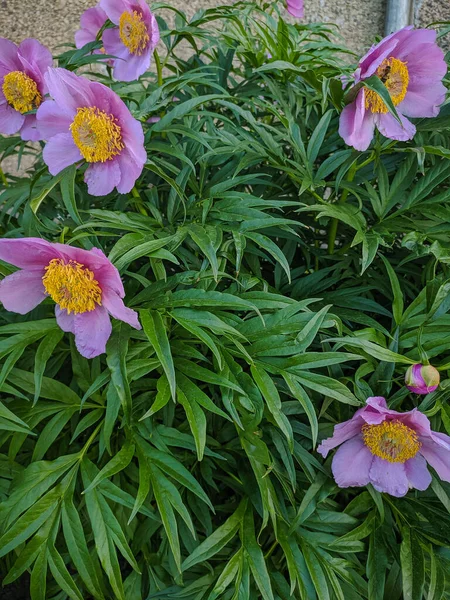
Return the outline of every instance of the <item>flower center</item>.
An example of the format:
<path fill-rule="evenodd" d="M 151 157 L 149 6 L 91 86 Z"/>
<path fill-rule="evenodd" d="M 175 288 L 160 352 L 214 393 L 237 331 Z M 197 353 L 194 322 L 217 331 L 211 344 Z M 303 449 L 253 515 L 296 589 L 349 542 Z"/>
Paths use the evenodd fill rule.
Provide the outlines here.
<path fill-rule="evenodd" d="M 389 58 L 384 60 L 378 68 L 376 74 L 387 88 L 393 103 L 396 106 L 403 101 L 406 95 L 409 83 L 409 72 L 406 64 L 398 59 L 394 58 Z M 366 109 L 370 109 L 372 113 L 387 113 L 389 109 L 376 91 L 365 89 L 365 105 Z"/>
<path fill-rule="evenodd" d="M 142 55 L 146 48 L 150 39 L 149 33 L 141 15 L 136 11 L 131 12 L 125 11 L 121 16 L 119 22 L 119 31 L 120 37 L 124 45 L 127 47 L 131 54 Z"/>
<path fill-rule="evenodd" d="M 44 287 L 48 295 L 58 304 L 61 309 L 66 309 L 69 314 L 72 312 L 76 314 L 93 311 L 97 305 L 101 305 L 102 292 L 98 283 L 94 278 L 94 273 L 81 264 L 75 261 L 64 262 L 62 259 L 52 259 L 45 269 L 45 273 L 42 279 Z"/>
<path fill-rule="evenodd" d="M 122 140 L 121 129 L 113 115 L 104 112 L 95 107 L 78 108 L 78 109 L 70 128 L 74 142 L 87 162 L 104 162 L 119 154 L 124 147 Z"/>
<path fill-rule="evenodd" d="M 13 107 L 17 111 L 23 114 L 36 108 L 41 104 L 42 97 L 38 90 L 37 83 L 31 78 L 21 71 L 14 71 L 5 75 L 2 88 L 3 93 L 9 105 Z"/>
<path fill-rule="evenodd" d="M 417 433 L 412 429 L 399 421 L 386 421 L 378 425 L 371 425 L 367 424 L 363 425 L 362 430 L 363 440 L 365 444 L 373 454 L 392 463 L 399 462 L 403 463 L 415 456 L 421 447 L 421 443 L 418 439 Z"/>

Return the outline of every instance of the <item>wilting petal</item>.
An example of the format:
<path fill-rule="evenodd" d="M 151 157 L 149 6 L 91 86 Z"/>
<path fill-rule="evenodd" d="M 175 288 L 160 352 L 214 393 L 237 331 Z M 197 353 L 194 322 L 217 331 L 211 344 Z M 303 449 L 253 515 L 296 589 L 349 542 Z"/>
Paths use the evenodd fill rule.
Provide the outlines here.
<path fill-rule="evenodd" d="M 102 288 L 102 304 L 114 318 L 127 323 L 136 329 L 140 330 L 141 326 L 138 319 L 138 314 L 133 310 L 126 307 L 122 299 L 113 291 L 107 288 Z"/>
<path fill-rule="evenodd" d="M 50 138 L 45 147 L 43 153 L 44 161 L 47 165 L 51 174 L 56 175 L 67 167 L 77 162 L 83 158 L 79 150 L 75 144 L 71 133 L 60 133 Z"/>
<path fill-rule="evenodd" d="M 384 492 L 396 497 L 403 497 L 408 491 L 409 485 L 404 463 L 396 462 L 390 462 L 379 457 L 375 456 L 369 473 L 371 482 L 377 491 Z"/>
<path fill-rule="evenodd" d="M 69 313 L 64 309 L 60 309 L 57 304 L 55 307 L 55 314 L 58 325 L 61 329 L 65 332 L 75 333 L 75 313 Z"/>
<path fill-rule="evenodd" d="M 112 192 L 112 190 L 120 183 L 120 168 L 117 160 L 112 159 L 104 162 L 92 163 L 86 171 L 84 180 L 88 186 L 88 193 L 94 196 L 104 196 Z"/>
<path fill-rule="evenodd" d="M 371 452 L 365 445 L 360 436 L 359 436 L 344 443 L 337 451 L 332 462 L 332 469 L 333 475 L 338 486 L 342 488 L 356 486 L 363 486 L 369 484 L 369 471 L 374 458 Z"/>
<path fill-rule="evenodd" d="M 426 460 L 419 453 L 415 457 L 405 462 L 405 471 L 411 487 L 422 491 L 427 489 L 431 483 L 432 479 L 431 475 L 428 470 Z"/>
<path fill-rule="evenodd" d="M 354 102 L 345 107 L 340 116 L 339 133 L 346 143 L 351 146 L 360 151 L 365 151 L 370 145 L 373 138 L 375 125 L 373 114 L 365 108 L 365 93 L 362 88 Z"/>
<path fill-rule="evenodd" d="M 42 281 L 42 272 L 35 270 L 20 270 L 4 278 L 0 283 L 0 301 L 6 310 L 20 314 L 26 314 L 32 310 L 46 298 L 45 290 Z"/>
<path fill-rule="evenodd" d="M 433 440 L 424 438 L 425 439 L 421 439 L 422 445 L 420 449 L 420 453 L 435 470 L 440 478 L 445 481 L 450 482 L 450 451 L 434 442 Z"/>
<path fill-rule="evenodd" d="M 75 340 L 77 348 L 81 355 L 87 358 L 93 358 L 106 352 L 106 344 L 112 332 L 112 328 L 108 311 L 102 306 L 98 306 L 92 311 L 75 315 Z"/>
<path fill-rule="evenodd" d="M 387 138 L 402 141 L 407 141 L 413 138 L 416 132 L 416 127 L 404 116 L 400 113 L 398 113 L 401 123 L 401 125 L 391 113 L 376 114 L 376 124 L 380 132 Z"/>

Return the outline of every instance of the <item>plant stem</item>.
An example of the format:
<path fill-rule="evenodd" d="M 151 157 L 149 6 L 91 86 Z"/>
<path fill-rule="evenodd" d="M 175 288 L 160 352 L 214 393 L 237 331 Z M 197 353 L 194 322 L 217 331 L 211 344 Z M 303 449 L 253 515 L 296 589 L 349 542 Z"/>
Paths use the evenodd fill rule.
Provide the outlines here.
<path fill-rule="evenodd" d="M 328 235 L 328 251 L 330 255 L 334 253 L 336 237 L 337 233 L 339 220 L 337 218 L 333 218 L 330 224 Z M 352 182 L 355 176 L 358 169 L 356 160 L 350 168 L 349 173 L 347 178 L 347 182 Z M 342 194 L 337 204 L 344 204 L 349 194 L 349 190 L 345 189 Z"/>
<path fill-rule="evenodd" d="M 162 87 L 163 83 L 163 78 L 161 61 L 158 53 L 156 49 L 154 51 L 154 56 L 157 72 L 157 74 L 158 86 Z"/>
<path fill-rule="evenodd" d="M 136 200 L 135 204 L 139 211 L 142 215 L 148 216 L 148 214 L 144 207 L 142 198 L 139 193 L 139 192 L 136 187 L 137 186 L 134 186 L 131 191 L 132 196 L 136 199 Z"/>
<path fill-rule="evenodd" d="M 9 184 L 8 183 L 5 175 L 1 167 L 0 168 L 0 179 L 6 188 Z"/>

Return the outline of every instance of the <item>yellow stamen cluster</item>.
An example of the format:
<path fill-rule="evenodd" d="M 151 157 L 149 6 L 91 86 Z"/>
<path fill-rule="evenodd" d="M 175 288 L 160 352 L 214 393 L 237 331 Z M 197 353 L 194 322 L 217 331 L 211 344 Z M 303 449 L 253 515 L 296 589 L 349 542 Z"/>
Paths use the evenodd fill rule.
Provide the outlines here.
<path fill-rule="evenodd" d="M 373 425 L 365 424 L 362 428 L 363 441 L 372 453 L 377 456 L 392 463 L 399 462 L 403 463 L 415 456 L 420 449 L 421 445 L 416 432 L 412 429 L 399 421 L 385 421 L 378 425 Z"/>
<path fill-rule="evenodd" d="M 23 72 L 19 71 L 14 71 L 5 75 L 3 81 L 2 90 L 7 102 L 11 106 L 17 111 L 23 114 L 36 108 L 41 104 L 42 97 L 38 90 L 37 83 Z"/>
<path fill-rule="evenodd" d="M 111 159 L 120 153 L 123 148 L 121 129 L 113 115 L 104 112 L 95 107 L 84 107 L 78 109 L 70 128 L 73 139 L 84 159 L 88 162 L 105 162 Z"/>
<path fill-rule="evenodd" d="M 48 295 L 58 304 L 61 309 L 65 309 L 69 314 L 72 312 L 76 314 L 93 311 L 97 305 L 101 305 L 102 293 L 101 289 L 98 283 L 94 278 L 94 273 L 81 264 L 75 261 L 64 262 L 62 259 L 53 259 L 45 269 L 45 273 L 42 280 L 45 289 Z"/>
<path fill-rule="evenodd" d="M 387 88 L 393 103 L 396 106 L 403 101 L 406 95 L 409 83 L 409 72 L 406 64 L 398 59 L 394 58 L 389 58 L 384 60 L 378 68 L 376 74 Z M 374 113 L 387 113 L 389 109 L 376 91 L 365 89 L 365 107 Z"/>
<path fill-rule="evenodd" d="M 119 22 L 119 30 L 120 38 L 124 45 L 127 47 L 131 54 L 142 55 L 146 48 L 150 39 L 149 33 L 141 15 L 136 11 L 131 12 L 125 11 L 121 16 Z"/>

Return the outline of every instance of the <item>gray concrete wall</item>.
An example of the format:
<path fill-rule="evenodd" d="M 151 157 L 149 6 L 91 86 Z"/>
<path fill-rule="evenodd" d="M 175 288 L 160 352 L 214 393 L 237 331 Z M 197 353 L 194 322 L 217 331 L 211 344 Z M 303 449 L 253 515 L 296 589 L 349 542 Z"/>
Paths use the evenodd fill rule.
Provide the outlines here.
<path fill-rule="evenodd" d="M 18 42 L 27 37 L 35 37 L 53 49 L 59 44 L 72 40 L 74 32 L 78 28 L 79 18 L 83 10 L 96 4 L 96 0 L 0 0 L 0 35 Z M 386 0 L 305 0 L 305 17 L 307 21 L 329 21 L 337 24 L 346 43 L 351 49 L 360 52 L 372 43 L 374 36 L 383 34 Z M 416 18 L 417 24 L 427 24 L 433 21 L 450 21 L 450 0 L 417 0 Z M 199 9 L 232 2 L 232 0 L 168 0 L 191 16 Z"/>

